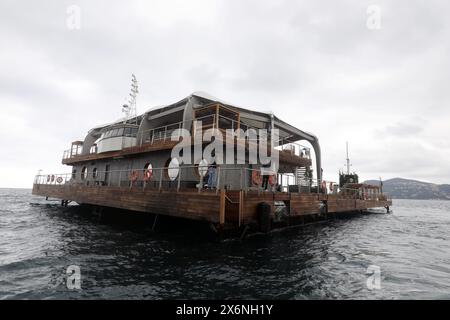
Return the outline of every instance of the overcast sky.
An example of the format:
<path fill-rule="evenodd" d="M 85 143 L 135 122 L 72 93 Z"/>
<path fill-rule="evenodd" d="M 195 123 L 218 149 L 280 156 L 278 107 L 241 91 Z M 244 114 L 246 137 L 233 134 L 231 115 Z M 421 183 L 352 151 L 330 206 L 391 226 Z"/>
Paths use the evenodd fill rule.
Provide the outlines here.
<path fill-rule="evenodd" d="M 450 87 L 450 1 L 333 1 L 189 0 L 167 1 L 18 1 L 0 0 L 0 144 L 2 148 L 0 160 L 0 187 L 31 187 L 36 172 L 70 172 L 70 168 L 60 165 L 63 150 L 69 149 L 71 141 L 83 139 L 90 128 L 120 118 L 122 105 L 129 92 L 131 73 L 135 73 L 139 82 L 138 113 L 154 106 L 175 102 L 198 90 L 207 92 L 226 101 L 263 111 L 272 111 L 280 118 L 319 137 L 323 154 L 324 179 L 337 180 L 337 172 L 345 164 L 345 142 L 349 140 L 353 167 L 363 179 L 405 177 L 440 183 L 450 183 Z M 73 8 L 81 10 L 79 26 Z"/>

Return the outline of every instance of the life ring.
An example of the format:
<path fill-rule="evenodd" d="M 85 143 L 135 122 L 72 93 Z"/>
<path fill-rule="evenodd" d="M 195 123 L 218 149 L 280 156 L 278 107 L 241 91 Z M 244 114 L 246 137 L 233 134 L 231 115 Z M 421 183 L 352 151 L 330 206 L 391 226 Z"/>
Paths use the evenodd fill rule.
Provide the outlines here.
<path fill-rule="evenodd" d="M 326 192 L 327 188 L 327 184 L 325 180 L 323 181 L 322 182 L 322 188 L 323 192 Z"/>
<path fill-rule="evenodd" d="M 47 182 L 50 182 L 51 178 L 51 177 L 49 174 L 47 177 Z"/>
<path fill-rule="evenodd" d="M 58 177 L 56 180 L 57 183 L 60 184 L 63 182 L 63 178 L 62 177 Z"/>
<path fill-rule="evenodd" d="M 138 177 L 138 172 L 135 170 L 134 169 L 131 173 L 130 178 L 131 181 L 133 182 L 137 181 Z"/>
<path fill-rule="evenodd" d="M 252 173 L 252 181 L 254 185 L 261 185 L 262 181 L 261 173 L 258 171 L 254 170 Z"/>
<path fill-rule="evenodd" d="M 277 183 L 277 176 L 274 174 L 269 176 L 269 180 L 268 182 L 271 186 L 275 186 Z"/>
<path fill-rule="evenodd" d="M 153 173 L 151 169 L 146 169 L 144 172 L 144 181 L 148 181 L 151 180 Z"/>
<path fill-rule="evenodd" d="M 55 175 L 51 175 L 51 182 L 54 182 L 55 180 Z"/>

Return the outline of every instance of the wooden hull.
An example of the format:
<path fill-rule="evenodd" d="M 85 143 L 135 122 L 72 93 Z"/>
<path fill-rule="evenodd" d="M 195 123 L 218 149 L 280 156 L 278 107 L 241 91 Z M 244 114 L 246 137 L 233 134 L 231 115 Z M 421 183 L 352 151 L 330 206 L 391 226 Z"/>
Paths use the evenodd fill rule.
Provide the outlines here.
<path fill-rule="evenodd" d="M 205 191 L 199 192 L 195 189 L 177 191 L 122 187 L 116 187 L 73 185 L 59 185 L 34 184 L 32 194 L 46 197 L 74 201 L 78 203 L 147 213 L 151 213 L 209 222 L 219 226 L 238 227 L 258 223 L 258 207 L 260 203 L 264 202 L 271 206 L 271 217 L 275 218 L 276 204 L 283 203 L 291 218 L 306 216 L 322 216 L 326 214 L 331 214 L 360 211 L 375 208 L 385 208 L 393 205 L 391 200 L 371 200 L 347 199 L 340 195 L 327 195 L 323 194 L 266 192 L 250 191 Z"/>

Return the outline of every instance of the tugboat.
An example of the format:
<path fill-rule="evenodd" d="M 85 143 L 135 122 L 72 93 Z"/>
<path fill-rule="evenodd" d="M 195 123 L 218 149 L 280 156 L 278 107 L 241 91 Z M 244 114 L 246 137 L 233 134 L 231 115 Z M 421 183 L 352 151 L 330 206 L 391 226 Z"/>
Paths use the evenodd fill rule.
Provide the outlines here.
<path fill-rule="evenodd" d="M 151 109 L 140 115 L 136 115 L 137 80 L 133 74 L 130 102 L 122 108 L 126 116 L 117 122 L 91 129 L 83 140 L 72 142 L 70 149 L 63 153 L 62 163 L 71 167 L 71 172 L 63 174 L 39 174 L 35 177 L 32 194 L 40 196 L 59 199 L 64 207 L 71 202 L 102 208 L 111 208 L 176 217 L 207 222 L 219 233 L 231 230 L 242 233 L 268 231 L 275 228 L 333 217 L 342 213 L 359 212 L 373 208 L 389 208 L 393 202 L 379 187 L 360 184 L 357 174 L 341 173 L 339 183 L 324 180 L 322 176 L 321 151 L 318 138 L 283 121 L 274 115 L 232 105 L 203 92 L 196 92 L 181 100 L 169 105 Z M 285 214 L 277 216 L 281 205 Z"/>

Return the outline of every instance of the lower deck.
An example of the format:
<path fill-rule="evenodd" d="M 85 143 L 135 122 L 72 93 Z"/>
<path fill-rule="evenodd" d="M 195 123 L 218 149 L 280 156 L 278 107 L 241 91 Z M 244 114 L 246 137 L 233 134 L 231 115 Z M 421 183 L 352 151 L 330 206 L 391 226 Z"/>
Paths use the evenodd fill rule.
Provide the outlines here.
<path fill-rule="evenodd" d="M 72 201 L 83 204 L 171 216 L 210 222 L 216 226 L 223 227 L 238 227 L 255 224 L 261 224 L 261 203 L 266 204 L 266 220 L 279 220 L 279 214 L 285 217 L 290 218 L 359 211 L 375 208 L 388 208 L 392 205 L 392 201 L 383 195 L 377 198 L 363 199 L 359 197 L 337 194 L 295 193 L 259 191 L 247 191 L 205 190 L 189 189 L 177 191 L 110 186 L 60 185 L 34 184 L 33 189 L 33 195 L 59 199 L 65 202 Z"/>

